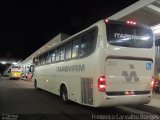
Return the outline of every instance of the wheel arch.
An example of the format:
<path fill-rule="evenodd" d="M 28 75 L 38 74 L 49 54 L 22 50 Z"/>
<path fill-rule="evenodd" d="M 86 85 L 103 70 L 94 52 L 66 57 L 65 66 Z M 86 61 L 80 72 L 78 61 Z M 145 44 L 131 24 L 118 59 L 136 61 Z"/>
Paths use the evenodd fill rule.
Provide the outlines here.
<path fill-rule="evenodd" d="M 62 87 L 65 86 L 67 90 L 68 94 L 68 100 L 70 98 L 68 85 L 64 82 L 63 81 L 60 85 L 59 92 L 60 97 L 61 95 Z"/>

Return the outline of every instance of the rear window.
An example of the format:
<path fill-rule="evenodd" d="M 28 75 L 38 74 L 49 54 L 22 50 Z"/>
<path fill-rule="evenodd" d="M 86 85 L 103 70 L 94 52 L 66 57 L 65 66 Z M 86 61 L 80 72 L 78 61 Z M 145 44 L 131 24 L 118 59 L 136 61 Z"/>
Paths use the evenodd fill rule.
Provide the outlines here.
<path fill-rule="evenodd" d="M 129 25 L 119 24 L 108 24 L 106 25 L 107 33 L 107 39 L 108 43 L 110 43 L 112 45 L 127 47 L 140 48 L 151 48 L 153 45 L 153 35 L 151 30 L 146 28 L 141 28 L 143 27 Z"/>

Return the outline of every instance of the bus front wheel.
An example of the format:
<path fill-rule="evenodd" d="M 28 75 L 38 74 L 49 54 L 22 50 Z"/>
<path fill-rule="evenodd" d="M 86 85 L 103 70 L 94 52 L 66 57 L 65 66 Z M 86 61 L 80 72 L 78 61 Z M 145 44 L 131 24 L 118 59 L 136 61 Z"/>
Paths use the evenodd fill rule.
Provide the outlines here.
<path fill-rule="evenodd" d="M 37 84 L 37 80 L 34 80 L 34 86 L 35 90 L 38 90 Z"/>

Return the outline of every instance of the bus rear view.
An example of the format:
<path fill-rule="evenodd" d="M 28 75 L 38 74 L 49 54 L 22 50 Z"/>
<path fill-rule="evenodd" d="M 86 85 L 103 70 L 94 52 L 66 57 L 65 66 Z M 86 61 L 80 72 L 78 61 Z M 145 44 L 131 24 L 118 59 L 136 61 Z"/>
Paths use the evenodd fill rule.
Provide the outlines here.
<path fill-rule="evenodd" d="M 105 62 L 104 60 L 105 68 L 104 73 L 99 72 L 101 74 L 98 79 L 98 92 L 101 92 L 103 97 L 103 101 L 102 99 L 97 102 L 98 106 L 113 106 L 118 105 L 141 104 L 146 104 L 150 102 L 152 97 L 152 86 L 153 82 L 152 75 L 153 77 L 155 51 L 153 34 L 150 28 L 144 25 L 142 25 L 132 21 L 118 21 L 104 20 L 105 27 L 105 35 L 103 41 L 103 45 L 105 57 Z"/>

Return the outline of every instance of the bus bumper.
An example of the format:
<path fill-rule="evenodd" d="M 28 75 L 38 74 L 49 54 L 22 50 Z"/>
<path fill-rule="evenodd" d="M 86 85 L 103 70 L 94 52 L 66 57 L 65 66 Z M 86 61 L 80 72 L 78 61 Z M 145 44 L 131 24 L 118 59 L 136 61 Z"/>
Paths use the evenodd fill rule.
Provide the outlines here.
<path fill-rule="evenodd" d="M 147 94 L 143 95 L 133 95 L 117 96 L 106 96 L 104 97 L 103 95 L 103 99 L 99 100 L 100 101 L 96 103 L 98 104 L 94 107 L 108 107 L 113 106 L 126 105 L 141 104 L 146 104 L 150 102 L 152 98 L 152 94 Z"/>

